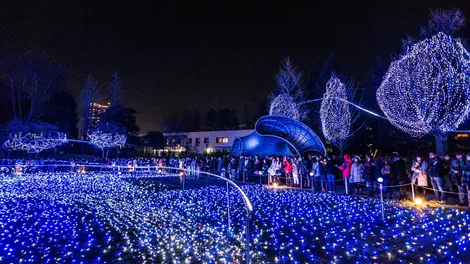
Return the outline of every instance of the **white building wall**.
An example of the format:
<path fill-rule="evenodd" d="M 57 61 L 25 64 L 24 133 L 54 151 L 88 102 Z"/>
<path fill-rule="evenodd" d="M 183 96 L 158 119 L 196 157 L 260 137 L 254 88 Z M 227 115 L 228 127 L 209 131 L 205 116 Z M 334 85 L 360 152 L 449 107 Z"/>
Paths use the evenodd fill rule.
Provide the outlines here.
<path fill-rule="evenodd" d="M 187 147 L 188 151 L 200 153 L 209 152 L 230 152 L 234 141 L 236 138 L 246 136 L 254 132 L 251 128 L 250 130 L 235 130 L 213 131 L 190 132 L 174 133 L 165 133 L 164 136 L 165 138 L 172 137 L 182 137 L 181 145 Z M 217 143 L 217 137 L 221 142 Z"/>

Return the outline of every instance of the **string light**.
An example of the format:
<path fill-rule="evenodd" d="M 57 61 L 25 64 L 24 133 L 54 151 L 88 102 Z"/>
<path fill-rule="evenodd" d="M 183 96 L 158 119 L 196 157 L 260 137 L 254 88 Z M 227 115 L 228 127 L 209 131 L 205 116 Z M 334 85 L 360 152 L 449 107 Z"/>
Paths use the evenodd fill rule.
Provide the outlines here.
<path fill-rule="evenodd" d="M 0 194 L 0 254 L 3 262 L 78 262 L 191 263 L 242 262 L 244 258 L 244 224 L 246 212 L 243 202 L 235 189 L 229 189 L 231 227 L 228 231 L 226 209 L 227 203 L 226 188 L 213 186 L 182 191 L 163 186 L 157 179 L 169 178 L 156 173 L 148 180 L 142 171 L 135 184 L 127 179 L 135 174 L 126 173 L 120 174 L 102 171 L 83 174 L 66 172 L 49 174 L 43 173 L 25 174 L 8 179 L 1 177 Z M 468 262 L 470 237 L 470 216 L 467 212 L 451 209 L 415 209 L 393 201 L 384 201 L 386 220 L 381 220 L 380 203 L 377 199 L 322 193 L 264 188 L 257 185 L 242 187 L 253 203 L 254 211 L 251 218 L 251 255 L 253 263 L 283 262 L 288 263 L 370 262 L 379 263 L 408 263 L 425 262 L 429 263 Z"/>
<path fill-rule="evenodd" d="M 300 107 L 301 106 L 297 104 L 292 97 L 287 94 L 285 94 L 281 93 L 272 100 L 270 106 L 269 115 L 281 116 L 291 118 L 295 120 L 299 120 L 301 116 Z"/>
<path fill-rule="evenodd" d="M 39 153 L 47 149 L 51 149 L 68 142 L 66 134 L 58 132 L 56 133 L 48 133 L 47 136 L 42 133 L 38 134 L 34 133 L 24 133 L 20 132 L 18 133 L 10 134 L 8 140 L 5 141 L 2 147 L 9 151 L 14 151 L 18 150 L 27 152 L 28 153 Z"/>
<path fill-rule="evenodd" d="M 271 115 L 288 117 L 297 120 L 299 120 L 305 117 L 305 112 L 302 106 L 298 103 L 303 100 L 304 92 L 300 84 L 301 84 L 303 73 L 296 68 L 291 62 L 289 57 L 283 58 L 283 60 L 278 73 L 275 77 L 279 94 L 276 96 L 271 98 L 269 113 Z"/>
<path fill-rule="evenodd" d="M 321 103 L 320 114 L 323 134 L 327 140 L 333 143 L 337 143 L 348 138 L 350 135 L 351 119 L 351 115 L 347 101 L 347 90 L 345 85 L 334 73 L 328 82 L 327 82 L 325 94 Z"/>
<path fill-rule="evenodd" d="M 92 144 L 96 146 L 101 149 L 117 147 L 125 145 L 127 139 L 126 135 L 122 134 L 114 133 L 106 133 L 99 130 L 95 130 L 87 134 L 90 139 L 90 144 Z"/>
<path fill-rule="evenodd" d="M 414 137 L 420 137 L 426 134 L 446 133 L 456 129 L 460 124 L 466 120 L 470 111 L 470 56 L 459 39 L 455 39 L 442 33 L 438 34 L 413 45 L 404 56 L 392 63 L 382 83 L 377 92 L 377 100 L 380 107 L 392 124 Z"/>

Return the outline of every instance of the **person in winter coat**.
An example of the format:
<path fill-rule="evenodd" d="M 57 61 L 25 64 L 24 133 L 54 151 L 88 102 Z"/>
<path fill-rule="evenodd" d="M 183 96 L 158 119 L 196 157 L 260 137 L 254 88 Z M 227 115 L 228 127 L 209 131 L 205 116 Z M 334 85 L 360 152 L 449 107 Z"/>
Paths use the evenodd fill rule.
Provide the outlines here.
<path fill-rule="evenodd" d="M 320 190 L 320 165 L 318 160 L 316 156 L 313 156 L 312 159 L 312 163 L 311 172 L 313 175 L 312 182 L 313 180 L 314 186 L 314 187 L 317 191 Z"/>
<path fill-rule="evenodd" d="M 450 181 L 451 181 L 453 185 L 457 186 L 457 187 L 459 191 L 459 206 L 464 206 L 465 204 L 465 199 L 464 201 L 465 195 L 465 187 L 462 183 L 462 178 L 464 171 L 465 166 L 466 168 L 466 162 L 464 158 L 463 157 L 462 153 L 456 153 L 456 157 L 455 158 L 451 160 L 451 162 L 449 166 L 450 174 Z"/>
<path fill-rule="evenodd" d="M 302 157 L 298 157 L 299 173 L 300 177 L 300 181 L 304 181 L 301 183 L 303 183 L 306 181 L 304 180 L 309 178 L 307 176 L 308 172 L 308 167 L 306 167 L 307 163 Z"/>
<path fill-rule="evenodd" d="M 393 167 L 392 172 L 399 185 L 403 185 L 407 183 L 408 181 L 408 177 L 406 173 L 405 163 L 400 157 L 398 153 L 394 153 L 393 158 Z M 406 186 L 402 186 L 401 188 L 400 186 L 400 199 L 405 199 L 407 196 Z"/>
<path fill-rule="evenodd" d="M 444 158 L 442 161 L 442 173 L 444 180 L 445 190 L 448 191 L 453 192 L 453 184 L 450 177 L 450 165 L 452 161 L 451 155 L 449 154 L 445 154 Z"/>
<path fill-rule="evenodd" d="M 467 194 L 468 204 L 467 204 L 470 209 L 470 153 L 466 155 L 465 166 L 463 170 L 463 171 L 459 187 L 461 186 L 463 188 L 459 188 L 459 196 L 463 196 L 465 190 L 466 188 Z M 460 199 L 463 200 L 463 199 L 464 198 Z"/>
<path fill-rule="evenodd" d="M 337 169 L 335 165 L 335 162 L 329 155 L 326 162 L 326 166 L 327 182 L 327 191 L 331 192 L 335 192 L 336 190 L 336 185 L 335 176 Z"/>
<path fill-rule="evenodd" d="M 376 183 L 373 179 L 374 179 L 375 163 L 372 157 L 368 155 L 366 155 L 366 160 L 364 164 L 364 179 L 366 182 L 367 187 L 369 196 L 372 197 L 374 194 Z"/>
<path fill-rule="evenodd" d="M 234 180 L 236 175 L 237 169 L 237 165 L 236 160 L 235 158 L 231 158 L 230 165 L 229 163 L 230 171 L 229 169 L 230 175 L 230 179 Z"/>
<path fill-rule="evenodd" d="M 342 165 L 341 166 L 337 166 L 339 170 L 341 170 L 344 178 L 349 178 L 351 171 L 351 167 L 353 162 L 351 159 L 349 154 L 346 154 L 342 157 L 344 157 L 344 161 Z"/>
<path fill-rule="evenodd" d="M 447 203 L 446 202 L 446 194 L 444 191 L 444 179 L 441 172 L 441 162 L 435 153 L 431 151 L 430 153 L 429 151 L 429 158 L 428 162 L 427 173 L 431 180 L 431 184 L 432 184 L 435 195 L 435 200 L 433 200 L 433 202 L 443 204 Z"/>
<path fill-rule="evenodd" d="M 390 185 L 391 173 L 391 166 L 392 162 L 390 158 L 388 157 L 386 157 L 383 161 L 383 163 L 381 167 L 382 186 L 382 189 L 384 197 L 388 194 L 389 199 L 393 198 L 393 190 L 390 192 L 388 192 L 388 185 Z"/>
<path fill-rule="evenodd" d="M 286 179 L 286 183 L 291 181 L 292 177 L 292 171 L 293 171 L 291 158 L 289 157 L 284 157 L 284 159 L 282 163 L 283 167 L 284 167 L 284 171 Z"/>
<path fill-rule="evenodd" d="M 282 166 L 282 164 L 279 158 L 280 157 L 273 157 L 271 164 L 271 165 L 268 170 L 268 177 L 269 183 L 271 183 L 278 180 L 276 176 L 280 174 L 280 170 Z"/>
<path fill-rule="evenodd" d="M 364 171 L 364 167 L 359 156 L 355 156 L 353 159 L 353 162 L 351 166 L 351 171 L 349 179 L 350 187 L 351 185 L 351 190 L 356 192 L 356 194 L 361 194 L 361 189 L 359 184 L 362 182 L 363 175 Z"/>
<path fill-rule="evenodd" d="M 270 165 L 269 167 L 268 159 L 266 158 L 264 158 L 262 164 L 262 169 L 263 183 L 267 183 L 266 177 L 268 176 L 268 172 Z"/>
<path fill-rule="evenodd" d="M 251 176 L 253 174 L 254 170 L 254 166 L 253 161 L 251 157 L 246 157 L 245 162 L 245 166 L 244 170 L 245 176 L 244 181 L 247 181 L 249 176 Z"/>
<path fill-rule="evenodd" d="M 300 184 L 299 179 L 299 163 L 298 161 L 294 159 L 292 162 L 292 170 L 293 184 L 294 186 L 298 186 Z"/>
<path fill-rule="evenodd" d="M 341 166 L 337 166 L 337 168 L 341 171 L 342 171 L 343 178 L 345 179 L 345 185 L 348 185 L 348 179 L 350 176 L 351 171 L 351 167 L 353 162 L 350 157 L 349 154 L 344 154 L 343 158 L 344 158 L 343 164 Z M 346 190 L 349 190 L 349 186 L 345 186 Z"/>
<path fill-rule="evenodd" d="M 244 179 L 244 171 L 245 163 L 245 159 L 242 155 L 238 161 L 237 174 L 239 181 L 240 179 Z"/>
<path fill-rule="evenodd" d="M 423 200 L 426 196 L 426 189 L 422 187 L 426 187 L 428 186 L 426 170 L 427 170 L 427 163 L 422 157 L 418 155 L 415 159 L 412 164 L 411 170 L 412 172 L 411 181 L 413 185 L 421 186 L 420 189 L 421 189 Z"/>

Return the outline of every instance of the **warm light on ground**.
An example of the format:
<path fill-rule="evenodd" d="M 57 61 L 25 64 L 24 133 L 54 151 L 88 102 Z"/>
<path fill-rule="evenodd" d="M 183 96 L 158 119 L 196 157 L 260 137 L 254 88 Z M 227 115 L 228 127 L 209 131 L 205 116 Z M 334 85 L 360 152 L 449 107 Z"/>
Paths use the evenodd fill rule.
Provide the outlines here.
<path fill-rule="evenodd" d="M 420 198 L 415 198 L 415 203 L 416 205 L 421 206 L 423 204 L 423 200 Z"/>

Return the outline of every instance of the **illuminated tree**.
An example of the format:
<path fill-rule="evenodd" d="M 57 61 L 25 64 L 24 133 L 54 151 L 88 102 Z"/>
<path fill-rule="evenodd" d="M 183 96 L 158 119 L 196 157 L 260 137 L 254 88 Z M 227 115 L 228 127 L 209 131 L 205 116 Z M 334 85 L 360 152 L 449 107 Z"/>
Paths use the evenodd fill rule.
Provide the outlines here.
<path fill-rule="evenodd" d="M 352 126 L 355 123 L 359 116 L 357 111 L 351 108 L 349 101 L 355 99 L 357 90 L 352 84 L 345 85 L 334 73 L 326 85 L 326 90 L 321 103 L 320 112 L 320 116 L 323 134 L 327 140 L 335 145 L 339 148 L 341 155 L 342 155 L 348 139 L 350 139 L 360 127 L 353 131 Z"/>
<path fill-rule="evenodd" d="M 456 129 L 460 124 L 466 120 L 470 110 L 470 57 L 467 51 L 462 45 L 459 39 L 455 39 L 442 33 L 413 45 L 406 54 L 396 61 L 392 63 L 377 92 L 377 100 L 382 110 L 393 125 L 414 137 L 420 137 L 427 134 L 432 134 L 436 136 L 436 146 L 438 154 L 443 154 L 447 147 L 446 141 L 448 132 Z"/>
<path fill-rule="evenodd" d="M 269 114 L 272 115 L 288 117 L 296 120 L 300 120 L 301 115 L 299 107 L 295 101 L 294 102 L 293 98 L 286 94 L 280 94 L 274 98 L 271 102 L 270 110 Z"/>
<path fill-rule="evenodd" d="M 294 66 L 292 64 L 289 57 L 288 57 L 283 60 L 280 70 L 275 78 L 276 80 L 278 91 L 275 93 L 278 95 L 273 95 L 270 101 L 269 114 L 288 117 L 297 120 L 303 119 L 305 115 L 303 108 L 299 103 L 302 102 L 304 94 L 300 85 L 303 73 Z"/>
<path fill-rule="evenodd" d="M 50 133 L 46 135 L 42 133 L 38 134 L 34 133 L 26 133 L 20 132 L 18 133 L 10 134 L 8 140 L 4 142 L 3 147 L 5 149 L 8 151 L 13 151 L 17 150 L 24 151 L 30 154 L 36 154 L 42 152 L 43 150 L 50 149 L 54 148 L 67 142 L 67 138 L 65 134 L 59 132 L 55 133 Z"/>
<path fill-rule="evenodd" d="M 90 140 L 90 144 L 91 144 L 101 149 L 103 158 L 107 158 L 110 148 L 119 147 L 125 145 L 127 138 L 125 129 L 121 126 L 114 122 L 104 123 L 100 124 L 97 130 L 92 131 L 87 134 Z"/>

